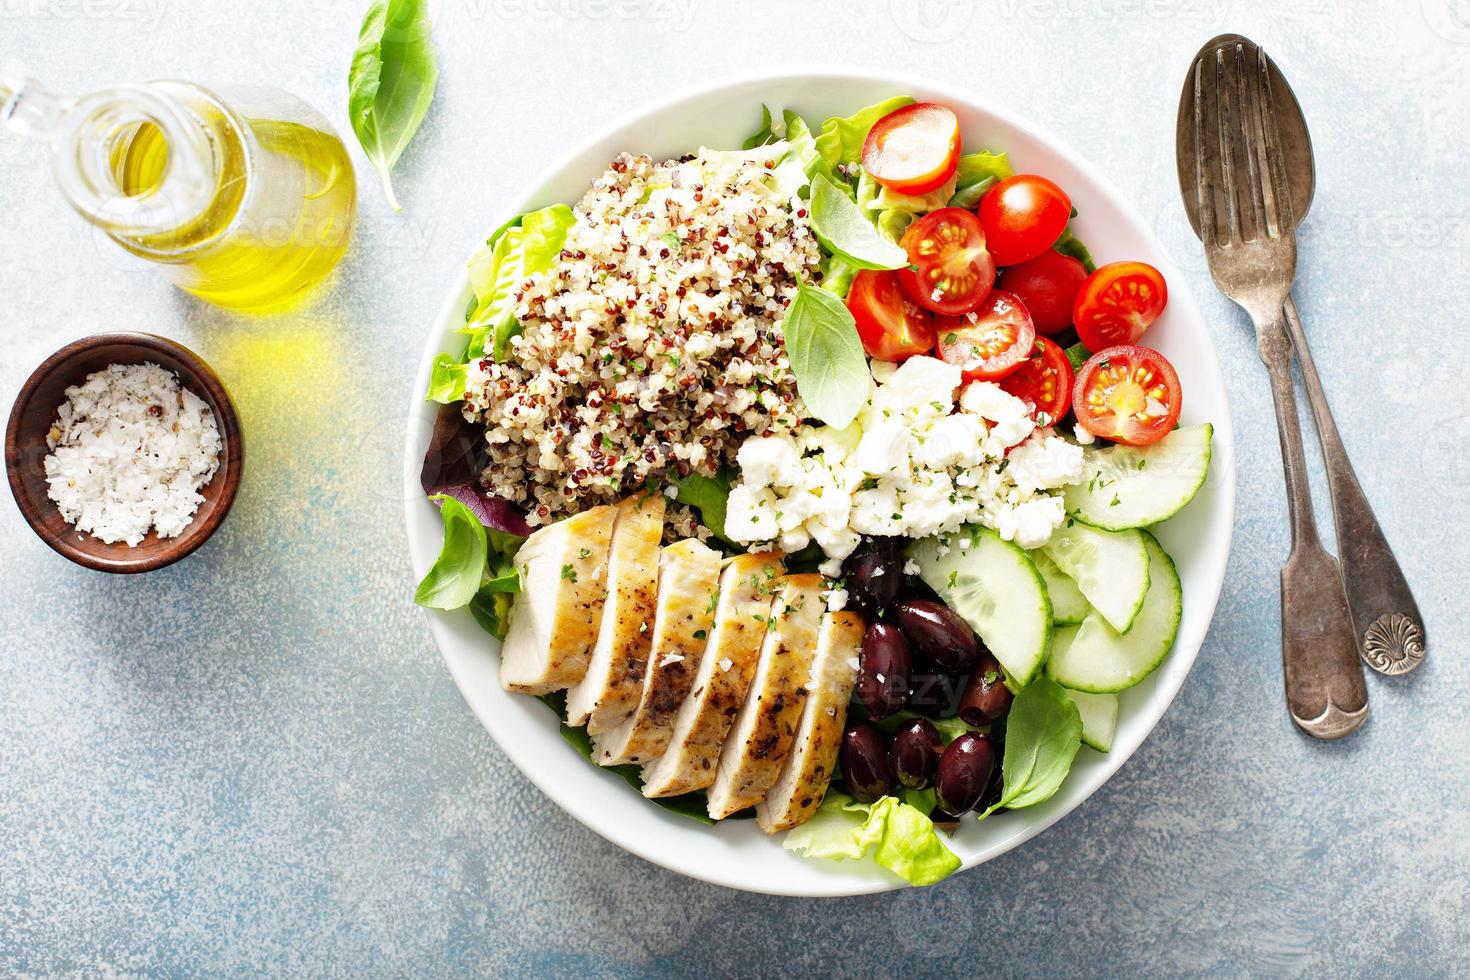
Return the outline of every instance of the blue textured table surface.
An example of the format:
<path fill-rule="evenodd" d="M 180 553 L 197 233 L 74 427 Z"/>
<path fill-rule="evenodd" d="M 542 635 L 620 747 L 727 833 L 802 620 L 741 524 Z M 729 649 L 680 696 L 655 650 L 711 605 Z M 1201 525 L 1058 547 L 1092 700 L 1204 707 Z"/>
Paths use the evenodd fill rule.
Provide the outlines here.
<path fill-rule="evenodd" d="M 795 4 L 685 0 L 438 0 L 441 90 L 425 128 L 397 171 L 405 213 L 391 214 L 354 144 L 363 192 L 358 238 L 329 295 L 304 314 L 248 321 L 205 307 L 124 261 L 65 209 L 37 147 L 0 140 L 0 390 L 5 406 L 37 362 L 69 339 L 110 328 L 163 332 L 199 349 L 233 387 L 246 429 L 249 465 L 235 511 L 213 540 L 185 563 L 148 576 L 108 577 L 69 565 L 34 538 L 7 497 L 0 519 L 0 973 L 683 973 L 1320 974 L 1462 975 L 1470 969 L 1470 731 L 1463 580 L 1468 567 L 1464 288 L 1470 268 L 1464 134 L 1470 130 L 1470 9 L 1463 0 L 1283 4 L 1257 0 L 881 0 Z M 837 62 L 918 71 L 971 89 L 1045 124 L 1101 167 L 1152 221 L 1192 280 L 1225 363 L 1238 436 L 1239 510 L 1232 562 L 1210 636 L 1180 696 L 1147 743 L 1102 791 L 1037 841 L 930 890 L 818 903 L 739 894 L 666 873 L 607 844 L 551 805 L 507 761 L 467 711 L 413 606 L 399 495 L 403 418 L 425 329 L 459 263 L 514 189 L 601 121 L 713 74 Z M 1174 188 L 1175 99 L 1190 57 L 1206 38 L 1228 28 L 1265 43 L 1296 87 L 1318 146 L 1319 188 L 1303 243 L 1298 298 L 1345 438 L 1418 596 L 1431 638 L 1428 664 L 1405 680 L 1370 679 L 1373 719 L 1341 744 L 1316 744 L 1295 733 L 1282 706 L 1276 572 L 1286 553 L 1285 511 L 1269 393 L 1243 316 L 1212 290 Z M 59 91 L 152 77 L 272 82 L 305 96 L 345 129 L 345 79 L 361 10 L 358 2 L 241 4 L 210 0 L 0 0 L 0 58 L 17 58 Z"/>

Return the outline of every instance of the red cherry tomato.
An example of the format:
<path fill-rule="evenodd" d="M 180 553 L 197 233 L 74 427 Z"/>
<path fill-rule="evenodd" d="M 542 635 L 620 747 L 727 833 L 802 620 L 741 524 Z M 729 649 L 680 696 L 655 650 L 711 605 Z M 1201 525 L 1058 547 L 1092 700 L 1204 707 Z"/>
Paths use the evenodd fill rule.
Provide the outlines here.
<path fill-rule="evenodd" d="M 990 188 L 979 202 L 978 213 L 992 255 L 1000 266 L 1015 265 L 1040 255 L 1058 241 L 1070 218 L 1072 206 L 1069 197 L 1055 184 L 1042 176 L 1023 174 L 1004 179 Z"/>
<path fill-rule="evenodd" d="M 893 272 L 864 270 L 857 273 L 851 285 L 846 303 L 854 318 L 864 348 L 871 357 L 887 361 L 901 361 L 909 357 L 930 351 L 935 346 L 935 331 L 932 315 L 909 300 L 900 287 L 896 276 Z"/>
<path fill-rule="evenodd" d="M 954 315 L 976 309 L 994 285 L 996 273 L 979 220 L 968 210 L 948 206 L 932 212 L 914 222 L 903 235 L 900 243 L 907 253 L 911 267 L 897 270 L 899 281 L 908 297 L 920 305 L 939 313 Z"/>
<path fill-rule="evenodd" d="M 1036 257 L 1003 270 L 998 277 L 997 286 L 1017 295 L 1030 313 L 1038 334 L 1051 335 L 1062 331 L 1071 325 L 1076 295 L 1087 277 L 1085 266 L 1078 260 L 1049 248 Z"/>
<path fill-rule="evenodd" d="M 1111 263 L 1098 268 L 1085 282 L 1076 297 L 1073 318 L 1081 341 L 1091 351 L 1099 351 L 1110 346 L 1136 344 L 1148 327 L 1156 321 L 1167 303 L 1167 287 L 1162 274 L 1150 264 L 1132 261 Z"/>
<path fill-rule="evenodd" d="M 1042 426 L 1053 425 L 1065 416 L 1071 404 L 1075 377 L 1071 363 L 1063 349 L 1054 342 L 1044 337 L 1037 337 L 1032 353 L 1014 371 L 999 382 L 1001 388 L 1031 405 L 1033 418 Z"/>
<path fill-rule="evenodd" d="M 962 368 L 965 380 L 997 380 L 1013 372 L 1024 362 L 1034 345 L 1036 335 L 1030 315 L 1013 294 L 993 289 L 979 308 L 965 315 L 935 317 L 940 359 Z"/>
<path fill-rule="evenodd" d="M 1117 346 L 1107 348 L 1093 355 L 1078 372 L 1073 395 L 1073 406 L 1079 422 L 1094 435 L 1129 445 L 1142 446 L 1157 442 L 1173 429 L 1178 420 L 1182 404 L 1182 393 L 1176 372 L 1170 363 L 1157 351 L 1139 346 Z"/>
<path fill-rule="evenodd" d="M 916 103 L 901 108 L 879 119 L 868 132 L 862 151 L 862 166 L 877 182 L 899 193 L 922 195 L 943 185 L 955 174 L 960 154 L 960 137 L 957 117 L 949 108 L 933 103 Z"/>

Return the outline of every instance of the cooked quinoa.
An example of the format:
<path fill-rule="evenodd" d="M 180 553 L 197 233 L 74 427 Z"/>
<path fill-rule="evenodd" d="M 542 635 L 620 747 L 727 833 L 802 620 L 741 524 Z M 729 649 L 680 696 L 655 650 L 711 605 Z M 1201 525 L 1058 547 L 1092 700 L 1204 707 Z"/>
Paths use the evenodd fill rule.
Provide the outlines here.
<path fill-rule="evenodd" d="M 656 164 L 648 156 L 620 156 L 573 209 L 577 218 L 553 272 L 527 278 L 518 293 L 516 314 L 523 327 L 502 364 L 487 358 L 470 365 L 464 408 L 467 417 L 485 424 L 491 459 L 482 479 L 499 493 L 517 498 L 535 525 L 616 497 L 663 474 L 710 473 L 733 460 L 740 444 L 751 433 L 790 431 L 802 421 L 802 410 L 782 341 L 780 321 L 800 282 L 816 279 L 820 254 L 799 198 L 773 189 L 773 158 L 701 150 L 699 155 Z"/>

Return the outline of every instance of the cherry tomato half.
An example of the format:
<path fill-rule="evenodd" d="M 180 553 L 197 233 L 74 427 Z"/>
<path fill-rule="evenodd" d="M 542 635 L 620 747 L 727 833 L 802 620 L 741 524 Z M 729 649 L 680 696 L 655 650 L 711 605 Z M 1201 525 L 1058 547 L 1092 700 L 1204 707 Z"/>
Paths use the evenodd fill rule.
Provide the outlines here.
<path fill-rule="evenodd" d="M 1069 197 L 1053 182 L 1039 175 L 1019 174 L 1002 180 L 990 188 L 980 200 L 978 214 L 992 255 L 1000 266 L 1015 265 L 1037 256 L 1053 246 L 1066 228 L 1072 209 Z"/>
<path fill-rule="evenodd" d="M 1127 345 L 1106 348 L 1093 355 L 1078 372 L 1073 395 L 1073 406 L 1079 422 L 1094 435 L 1129 445 L 1142 446 L 1157 442 L 1175 427 L 1182 405 L 1182 392 L 1175 369 L 1159 352 L 1148 348 Z"/>
<path fill-rule="evenodd" d="M 901 108 L 879 119 L 868 132 L 862 151 L 862 166 L 877 182 L 899 193 L 922 195 L 943 185 L 955 174 L 960 153 L 960 137 L 957 117 L 952 110 L 934 103 L 916 103 Z"/>
<path fill-rule="evenodd" d="M 1032 352 L 1014 371 L 999 382 L 1001 388 L 1028 403 L 1031 408 L 1033 418 L 1042 426 L 1053 425 L 1065 416 L 1071 404 L 1075 377 L 1071 363 L 1063 349 L 1056 343 L 1044 337 L 1037 337 Z"/>
<path fill-rule="evenodd" d="M 1072 317 L 1080 339 L 1090 351 L 1098 351 L 1111 346 L 1136 344 L 1148 327 L 1156 321 L 1167 303 L 1167 287 L 1162 274 L 1150 264 L 1129 261 L 1106 264 L 1091 274 L 1077 294 Z"/>
<path fill-rule="evenodd" d="M 964 315 L 935 317 L 940 359 L 961 368 L 967 381 L 1000 379 L 1015 371 L 1025 360 L 1033 348 L 1036 337 L 1030 314 L 1015 296 L 1002 290 L 992 290 L 979 308 Z"/>
<path fill-rule="evenodd" d="M 1037 333 L 1044 335 L 1056 334 L 1071 325 L 1076 294 L 1088 276 L 1085 266 L 1076 259 L 1049 248 L 1036 257 L 1001 271 L 996 285 L 1018 296 L 1031 314 Z"/>
<path fill-rule="evenodd" d="M 864 348 L 871 357 L 887 361 L 901 361 L 911 356 L 928 352 L 934 347 L 936 338 L 932 314 L 912 302 L 904 293 L 894 272 L 865 270 L 857 273 L 851 285 L 846 302 L 854 318 Z"/>
<path fill-rule="evenodd" d="M 979 220 L 969 211 L 956 207 L 947 207 L 932 212 L 917 220 L 905 231 L 900 243 L 907 253 L 911 267 L 897 270 L 899 281 L 908 297 L 920 305 L 939 313 L 954 315 L 977 309 L 994 284 L 996 273 Z"/>

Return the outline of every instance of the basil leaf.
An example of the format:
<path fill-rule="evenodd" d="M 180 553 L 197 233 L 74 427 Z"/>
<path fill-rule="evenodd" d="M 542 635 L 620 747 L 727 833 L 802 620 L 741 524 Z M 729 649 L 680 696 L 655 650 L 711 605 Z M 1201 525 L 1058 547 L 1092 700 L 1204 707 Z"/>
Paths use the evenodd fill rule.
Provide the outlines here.
<path fill-rule="evenodd" d="M 860 269 L 889 270 L 904 267 L 909 263 L 906 251 L 882 235 L 854 201 L 824 175 L 818 174 L 812 178 L 810 208 L 811 228 L 821 244 L 850 264 Z"/>
<path fill-rule="evenodd" d="M 777 141 L 772 129 L 772 118 L 769 108 L 763 103 L 761 107 L 762 117 L 761 128 L 755 133 L 744 141 L 742 145 L 742 150 L 748 150 Z"/>
<path fill-rule="evenodd" d="M 477 624 L 488 633 L 503 641 L 508 631 L 510 609 L 514 598 L 511 592 L 489 590 L 488 586 L 480 589 L 471 600 L 468 607 Z"/>
<path fill-rule="evenodd" d="M 473 599 L 480 587 L 486 568 L 488 544 L 485 528 L 470 509 L 452 497 L 438 495 L 430 499 L 440 504 L 445 534 L 439 556 L 415 591 L 414 601 L 421 606 L 447 610 L 463 607 Z"/>
<path fill-rule="evenodd" d="M 801 284 L 783 322 L 786 350 L 800 393 L 809 415 L 835 428 L 846 428 L 854 419 L 868 399 L 871 383 L 867 362 L 852 314 L 833 292 Z"/>
<path fill-rule="evenodd" d="M 973 208 L 977 207 L 985 192 L 998 181 L 992 177 L 986 177 L 978 182 L 962 188 L 958 187 L 948 201 L 946 205 L 952 207 Z"/>
<path fill-rule="evenodd" d="M 674 481 L 678 501 L 698 509 L 703 524 L 722 540 L 742 550 L 743 546 L 730 541 L 724 534 L 725 517 L 731 481 L 728 476 L 722 472 L 713 477 L 693 472 Z"/>
<path fill-rule="evenodd" d="M 1064 352 L 1072 366 L 1074 372 L 1079 371 L 1084 363 L 1089 359 L 1091 353 L 1081 341 L 1066 348 Z"/>
<path fill-rule="evenodd" d="M 425 118 L 434 94 L 438 71 L 430 34 L 426 0 L 375 0 L 364 18 L 349 75 L 349 113 L 351 125 L 369 159 L 379 173 L 387 199 L 395 211 L 402 210 L 392 188 L 390 172 Z"/>
<path fill-rule="evenodd" d="M 1003 766 L 1003 790 L 1000 800 L 981 815 L 982 819 L 998 808 L 1018 809 L 1035 805 L 1049 799 L 1067 776 L 1081 743 L 1082 724 L 1077 706 L 1062 687 L 1048 678 L 1042 677 L 1023 688 L 1015 697 L 1007 717 Z"/>
<path fill-rule="evenodd" d="M 432 367 L 427 399 L 443 404 L 449 404 L 461 400 L 464 396 L 467 373 L 467 365 L 449 353 L 440 353 L 436 357 Z"/>

